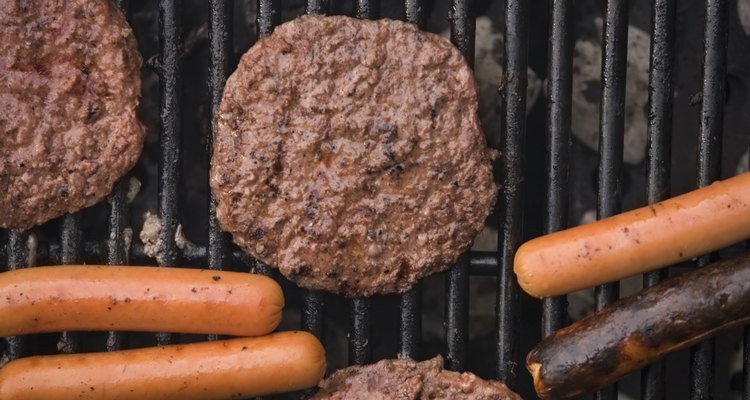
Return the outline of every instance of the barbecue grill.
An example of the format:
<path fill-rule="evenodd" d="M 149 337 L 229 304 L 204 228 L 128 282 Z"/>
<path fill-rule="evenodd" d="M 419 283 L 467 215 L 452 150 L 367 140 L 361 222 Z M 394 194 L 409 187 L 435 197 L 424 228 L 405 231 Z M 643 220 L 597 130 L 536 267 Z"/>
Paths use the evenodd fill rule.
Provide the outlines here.
<path fill-rule="evenodd" d="M 504 80 L 501 86 L 502 128 L 489 134 L 500 138 L 502 156 L 496 169 L 502 187 L 493 217 L 498 230 L 497 251 L 470 251 L 445 275 L 444 346 L 446 369 L 468 370 L 470 359 L 492 358 L 495 366 L 494 375 L 527 398 L 535 398 L 523 362 L 527 350 L 539 337 L 524 338 L 522 333 L 532 330 L 545 336 L 569 323 L 566 297 L 546 299 L 541 304 L 521 295 L 513 273 L 513 256 L 519 245 L 533 234 L 558 231 L 569 225 L 570 199 L 581 175 L 572 170 L 576 160 L 571 155 L 571 121 L 575 1 L 556 0 L 540 3 L 521 0 L 504 1 Z M 144 156 L 154 159 L 154 171 L 156 192 L 143 191 L 137 196 L 149 196 L 159 221 L 156 258 L 137 239 L 138 227 L 130 224 L 141 216 L 131 215 L 130 176 L 148 174 L 137 170 L 119 181 L 105 203 L 25 232 L 0 231 L 0 262 L 12 270 L 34 265 L 86 263 L 179 265 L 248 271 L 282 277 L 237 249 L 217 226 L 214 201 L 208 189 L 206 166 L 211 152 L 212 125 L 185 126 L 191 112 L 212 115 L 218 107 L 226 78 L 234 70 L 238 57 L 233 32 L 238 32 L 237 3 L 227 0 L 209 0 L 207 9 L 186 9 L 179 0 L 160 0 L 155 33 L 140 25 L 133 25 L 143 49 L 142 37 L 158 37 L 157 56 L 146 61 L 144 68 L 158 75 L 158 92 L 144 94 L 144 103 L 158 119 L 158 142 L 147 143 Z M 603 22 L 599 157 L 595 177 L 597 218 L 605 218 L 623 210 L 623 143 L 628 19 L 630 10 L 627 0 L 603 1 Z M 675 82 L 677 0 L 653 0 L 651 8 L 651 49 L 648 114 L 648 151 L 645 166 L 645 202 L 654 203 L 670 196 L 673 119 Z M 697 161 L 696 173 L 699 188 L 722 177 L 722 144 L 726 88 L 729 1 L 706 0 L 699 12 L 704 16 L 702 56 L 702 86 L 698 98 L 699 121 L 675 121 L 676 126 L 694 125 L 698 135 L 697 146 L 683 146 Z M 377 298 L 348 300 L 319 292 L 299 289 L 283 282 L 291 309 L 300 309 L 299 327 L 321 337 L 330 355 L 345 346 L 326 339 L 324 325 L 332 316 L 331 310 L 348 309 L 348 363 L 361 364 L 377 361 L 372 350 L 380 335 Z M 137 346 L 140 341 L 154 340 L 160 344 L 217 338 L 175 336 L 168 333 L 153 335 L 110 332 L 104 337 L 84 333 L 7 338 L 2 352 L 5 359 L 55 352 L 108 351 Z M 470 275 L 496 281 L 494 355 L 469 352 Z M 401 314 L 385 316 L 399 327 L 398 338 L 390 350 L 394 356 L 424 359 L 422 284 L 395 299 Z M 526 94 L 530 39 L 537 27 L 546 31 L 545 46 L 533 50 L 546 53 L 546 116 L 544 125 L 531 122 L 527 135 Z M 681 375 L 682 382 L 689 378 L 690 399 L 709 399 L 716 391 L 715 340 L 710 340 L 691 349 L 689 369 Z M 451 40 L 473 65 L 476 6 L 472 0 L 451 0 L 447 14 Z M 646 399 L 677 398 L 687 391 L 667 378 L 664 361 L 640 371 L 640 397 Z M 381 0 L 357 0 L 342 8 L 338 1 L 306 0 L 305 13 L 324 14 L 346 9 L 358 18 L 380 18 Z M 256 37 L 268 36 L 282 20 L 282 0 L 257 0 Z M 207 70 L 206 108 L 199 110 L 185 109 L 186 98 L 196 92 L 186 87 L 206 83 L 184 80 L 186 68 Z M 405 0 L 394 13 L 424 29 L 430 8 L 427 0 Z M 189 54 L 189 44 L 200 40 L 201 30 L 194 36 L 184 35 L 184 18 L 202 19 L 208 10 L 206 48 Z M 595 288 L 596 309 L 620 297 L 617 282 Z M 745 330 L 743 398 L 750 399 L 750 329 Z M 654 285 L 668 275 L 666 270 L 644 275 L 644 286 Z M 594 395 L 598 399 L 617 399 L 617 389 L 614 385 Z M 193 243 L 180 247 L 174 238 L 184 230 Z M 131 19 L 134 4 L 121 0 L 117 3 Z M 698 258 L 694 265 L 700 267 L 719 256 L 715 254 Z M 198 177 L 185 173 L 186 164 L 197 165 Z M 545 26 L 531 22 L 536 13 L 544 13 Z M 531 220 L 540 221 L 541 232 L 529 227 Z M 203 154 L 185 151 L 189 142 Z M 199 200 L 187 200 L 188 191 L 197 193 Z M 534 200 L 524 195 L 532 192 L 543 199 Z M 534 147 L 525 144 L 533 135 Z"/>

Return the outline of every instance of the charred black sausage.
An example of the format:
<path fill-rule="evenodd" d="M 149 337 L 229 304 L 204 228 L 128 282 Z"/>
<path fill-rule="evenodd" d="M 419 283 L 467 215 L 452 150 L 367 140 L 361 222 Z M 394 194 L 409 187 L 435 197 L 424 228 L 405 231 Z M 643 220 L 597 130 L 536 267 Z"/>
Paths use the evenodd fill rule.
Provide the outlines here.
<path fill-rule="evenodd" d="M 668 354 L 685 348 L 750 321 L 750 255 L 746 254 L 685 273 L 619 301 L 596 313 L 554 333 L 534 348 L 527 357 L 527 367 L 533 376 L 536 391 L 542 399 L 570 399 L 604 387 L 630 372 L 663 358 Z"/>

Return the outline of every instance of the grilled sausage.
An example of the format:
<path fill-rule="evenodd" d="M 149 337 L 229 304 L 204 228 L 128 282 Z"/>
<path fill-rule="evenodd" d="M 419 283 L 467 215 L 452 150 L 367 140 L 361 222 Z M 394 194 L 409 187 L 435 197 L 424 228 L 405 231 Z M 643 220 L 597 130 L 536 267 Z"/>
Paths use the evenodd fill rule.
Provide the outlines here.
<path fill-rule="evenodd" d="M 173 268 L 92 266 L 55 266 L 24 269 L 0 274 L 0 336 L 7 336 L 47 332 L 91 330 L 114 330 L 221 334 L 244 336 L 254 336 L 266 334 L 274 330 L 279 324 L 284 303 L 283 293 L 276 281 L 263 276 L 243 273 Z"/>
<path fill-rule="evenodd" d="M 596 313 L 554 333 L 534 348 L 527 357 L 527 367 L 533 376 L 536 390 L 542 399 L 570 399 L 606 386 L 628 373 L 664 357 L 669 353 L 680 350 L 750 321 L 750 255 L 743 255 L 682 274 L 615 303 Z"/>
<path fill-rule="evenodd" d="M 532 240 L 522 245 L 516 253 L 514 268 L 520 285 L 530 295 L 540 297 L 560 295 L 653 270 L 722 248 L 750 237 L 750 172 L 668 200 L 588 224 L 555 233 Z"/>
<path fill-rule="evenodd" d="M 315 386 L 325 373 L 325 352 L 319 341 L 311 334 L 304 332 L 283 332 L 255 338 L 242 338 L 211 342 L 148 348 L 104 353 L 39 356 L 14 360 L 0 369 L 0 398 L 19 400 L 116 399 L 121 400 L 178 399 L 227 399 L 252 397 L 297 390 Z"/>

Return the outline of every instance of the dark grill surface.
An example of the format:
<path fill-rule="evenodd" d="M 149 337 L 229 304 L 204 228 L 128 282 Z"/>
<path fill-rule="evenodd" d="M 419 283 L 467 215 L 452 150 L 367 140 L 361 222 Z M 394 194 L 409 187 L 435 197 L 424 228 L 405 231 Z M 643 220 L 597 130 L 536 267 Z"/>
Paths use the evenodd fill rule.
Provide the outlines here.
<path fill-rule="evenodd" d="M 146 59 L 144 77 L 155 73 L 159 83 L 151 91 L 144 85 L 144 109 L 153 108 L 155 131 L 143 154 L 154 161 L 155 183 L 146 179 L 140 196 L 151 196 L 145 207 L 155 211 L 160 221 L 158 258 L 148 256 L 137 235 L 141 216 L 132 211 L 127 195 L 131 176 L 149 176 L 142 166 L 118 182 L 107 202 L 26 232 L 0 231 L 0 262 L 12 270 L 32 265 L 88 263 L 196 266 L 247 271 L 274 276 L 282 281 L 291 311 L 300 317 L 288 328 L 306 329 L 324 340 L 330 356 L 346 352 L 349 364 L 365 364 L 382 358 L 376 344 L 389 334 L 381 321 L 400 327 L 387 355 L 426 359 L 429 345 L 424 335 L 426 281 L 401 296 L 389 296 L 399 315 L 378 311 L 381 298 L 347 300 L 316 291 L 298 290 L 269 268 L 239 251 L 219 228 L 215 217 L 216 203 L 208 188 L 206 168 L 212 152 L 212 119 L 192 127 L 186 98 L 205 92 L 208 98 L 190 102 L 206 117 L 217 111 L 225 82 L 250 40 L 234 37 L 249 33 L 254 38 L 270 35 L 276 25 L 291 17 L 281 0 L 256 0 L 254 27 L 240 26 L 247 1 L 211 0 L 206 3 L 159 0 L 154 26 L 132 24 L 144 50 L 143 37 L 152 37 L 155 56 Z M 520 244 L 532 236 L 561 230 L 572 224 L 571 199 L 580 188 L 581 174 L 573 169 L 579 162 L 572 155 L 586 153 L 571 142 L 572 80 L 577 5 L 587 2 L 505 0 L 500 8 L 488 8 L 502 13 L 504 40 L 499 129 L 486 135 L 499 139 L 501 153 L 495 170 L 502 187 L 495 212 L 488 223 L 498 229 L 497 251 L 470 251 L 445 275 L 442 350 L 448 369 L 469 370 L 472 366 L 494 364 L 483 376 L 498 378 L 528 398 L 535 398 L 523 363 L 528 349 L 540 338 L 569 323 L 567 296 L 537 302 L 520 293 L 513 271 L 513 255 Z M 680 15 L 677 0 L 653 0 L 642 14 L 649 15 L 651 40 L 648 95 L 647 156 L 643 168 L 635 169 L 646 192 L 639 205 L 624 202 L 626 181 L 634 172 L 623 164 L 628 20 L 634 9 L 627 0 L 601 1 L 603 25 L 600 93 L 599 146 L 594 177 L 596 218 L 604 218 L 634 206 L 660 201 L 672 195 L 672 147 L 693 139 L 682 134 L 672 139 L 675 102 L 676 28 Z M 690 29 L 703 31 L 703 43 L 692 44 L 703 65 L 696 101 L 700 117 L 687 122 L 675 121 L 676 129 L 695 124 L 697 143 L 679 146 L 681 159 L 696 158 L 696 167 L 678 173 L 697 178 L 696 188 L 734 173 L 722 173 L 722 152 L 727 91 L 727 50 L 730 3 L 725 0 L 706 0 L 704 4 L 690 3 L 704 19 Z M 307 14 L 343 13 L 369 19 L 396 15 L 424 29 L 437 11 L 450 26 L 450 39 L 474 66 L 475 17 L 488 1 L 453 0 L 443 9 L 425 0 L 385 1 L 353 0 L 343 8 L 338 1 L 310 0 L 300 5 Z M 725 357 L 715 360 L 716 340 L 696 345 L 689 353 L 689 365 L 674 382 L 668 379 L 666 362 L 655 363 L 629 379 L 630 392 L 644 399 L 678 398 L 688 392 L 691 399 L 709 399 L 716 395 L 717 386 L 730 380 Z M 144 345 L 218 339 L 166 333 L 151 335 L 110 331 L 106 334 L 76 333 L 6 338 L 2 356 L 11 360 L 25 355 L 113 350 Z M 495 328 L 491 346 L 483 352 L 470 344 L 470 290 L 473 279 L 496 281 Z M 527 120 L 527 66 L 542 53 L 546 93 L 540 112 L 543 123 Z M 750 400 L 750 329 L 744 329 L 744 373 L 733 386 Z M 326 339 L 326 325 L 343 311 L 348 312 L 346 344 Z M 598 310 L 619 297 L 619 282 L 595 288 L 595 305 Z M 134 20 L 133 10 L 147 8 L 146 2 L 121 0 L 116 3 Z M 667 269 L 643 275 L 643 286 L 652 286 L 669 275 Z M 173 238 L 183 228 L 194 243 L 181 249 Z M 595 394 L 596 399 L 617 399 L 616 385 Z M 700 267 L 719 257 L 718 253 L 699 257 L 691 267 Z M 200 68 L 208 81 L 187 80 L 185 76 Z M 203 15 L 205 27 L 185 34 Z M 689 389 L 676 388 L 689 377 Z"/>

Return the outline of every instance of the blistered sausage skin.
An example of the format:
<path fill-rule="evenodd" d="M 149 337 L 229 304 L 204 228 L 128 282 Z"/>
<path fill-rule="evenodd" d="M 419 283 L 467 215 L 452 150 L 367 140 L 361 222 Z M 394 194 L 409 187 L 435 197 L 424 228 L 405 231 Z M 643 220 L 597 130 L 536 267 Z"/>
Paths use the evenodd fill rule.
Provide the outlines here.
<path fill-rule="evenodd" d="M 514 269 L 521 287 L 533 297 L 546 297 L 560 295 L 664 267 L 734 244 L 750 237 L 750 173 L 746 173 L 670 199 L 588 224 L 561 231 L 532 240 L 522 245 L 515 255 Z"/>
<path fill-rule="evenodd" d="M 723 332 L 750 322 L 750 255 L 743 255 L 682 274 L 617 302 L 594 314 L 556 332 L 540 343 L 527 356 L 527 366 L 533 377 L 537 393 L 543 399 L 571 399 L 604 387 L 630 372 L 663 358 L 668 354 L 685 348 Z"/>
<path fill-rule="evenodd" d="M 293 391 L 315 386 L 325 373 L 325 352 L 319 341 L 311 334 L 304 332 L 282 332 L 260 337 L 235 339 L 183 345 L 176 345 L 103 353 L 41 356 L 18 359 L 9 363 L 0 369 L 0 398 L 19 400 L 79 399 L 98 400 L 155 400 L 159 399 L 206 400 L 237 399 Z"/>
<path fill-rule="evenodd" d="M 280 322 L 284 299 L 280 286 L 272 279 L 263 276 L 243 273 L 177 268 L 94 266 L 55 266 L 31 268 L 0 273 L 0 336 L 8 336 L 48 332 L 110 330 L 220 334 L 243 336 L 257 336 L 272 332 Z"/>

